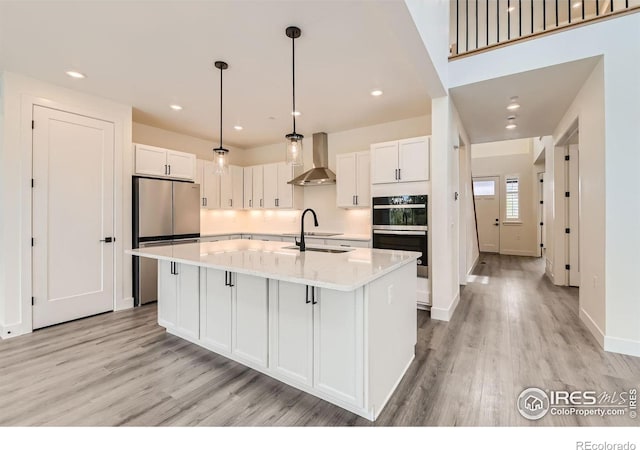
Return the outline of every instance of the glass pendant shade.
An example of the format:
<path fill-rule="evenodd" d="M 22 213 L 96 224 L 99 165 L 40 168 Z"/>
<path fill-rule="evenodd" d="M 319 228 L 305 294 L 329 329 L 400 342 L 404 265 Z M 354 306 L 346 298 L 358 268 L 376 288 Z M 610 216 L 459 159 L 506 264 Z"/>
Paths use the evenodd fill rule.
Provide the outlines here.
<path fill-rule="evenodd" d="M 299 134 L 292 134 L 294 133 L 286 135 L 286 164 L 294 166 L 303 166 L 303 136 Z"/>
<path fill-rule="evenodd" d="M 223 148 L 214 148 L 214 173 L 218 175 L 228 174 L 228 150 Z"/>

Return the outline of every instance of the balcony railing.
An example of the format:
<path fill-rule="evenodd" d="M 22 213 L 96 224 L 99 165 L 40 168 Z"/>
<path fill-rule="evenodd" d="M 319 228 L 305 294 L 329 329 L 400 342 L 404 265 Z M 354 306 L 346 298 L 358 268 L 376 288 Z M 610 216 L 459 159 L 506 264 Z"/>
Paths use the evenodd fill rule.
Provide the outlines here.
<path fill-rule="evenodd" d="M 450 58 L 472 53 L 504 44 L 571 26 L 582 24 L 601 18 L 605 18 L 635 10 L 640 12 L 640 0 L 451 0 L 451 33 Z"/>

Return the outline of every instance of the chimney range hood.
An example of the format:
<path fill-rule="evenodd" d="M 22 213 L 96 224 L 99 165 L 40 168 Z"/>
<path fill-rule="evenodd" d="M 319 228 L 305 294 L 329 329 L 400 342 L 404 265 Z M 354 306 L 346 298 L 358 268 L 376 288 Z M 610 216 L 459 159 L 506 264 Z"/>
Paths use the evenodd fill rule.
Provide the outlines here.
<path fill-rule="evenodd" d="M 336 184 L 336 176 L 328 167 L 328 153 L 327 134 L 323 132 L 313 134 L 313 168 L 307 171 L 288 182 L 288 184 L 303 186 L 308 186 Z"/>

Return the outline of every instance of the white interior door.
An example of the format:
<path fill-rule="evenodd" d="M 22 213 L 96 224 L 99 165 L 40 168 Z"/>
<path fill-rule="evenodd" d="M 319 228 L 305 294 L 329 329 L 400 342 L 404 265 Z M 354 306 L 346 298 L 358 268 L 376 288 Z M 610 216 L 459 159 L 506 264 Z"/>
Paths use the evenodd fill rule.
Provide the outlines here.
<path fill-rule="evenodd" d="M 580 197 L 579 176 L 579 153 L 578 145 L 569 145 L 569 153 L 568 182 L 567 184 L 570 195 L 568 198 L 568 222 L 567 226 L 570 230 L 568 236 L 569 262 L 570 266 L 569 275 L 569 286 L 580 287 L 579 242 L 579 201 Z"/>
<path fill-rule="evenodd" d="M 114 128 L 112 123 L 35 105 L 33 111 L 34 125 L 33 136 L 33 239 L 33 329 L 39 328 L 95 314 L 113 310 L 114 288 L 113 268 L 115 243 L 102 241 L 107 237 L 113 237 L 114 227 L 113 212 Z"/>
<path fill-rule="evenodd" d="M 474 194 L 476 205 L 477 222 L 479 241 L 479 248 L 481 252 L 488 252 L 499 253 L 500 245 L 500 177 L 487 177 L 473 178 Z"/>

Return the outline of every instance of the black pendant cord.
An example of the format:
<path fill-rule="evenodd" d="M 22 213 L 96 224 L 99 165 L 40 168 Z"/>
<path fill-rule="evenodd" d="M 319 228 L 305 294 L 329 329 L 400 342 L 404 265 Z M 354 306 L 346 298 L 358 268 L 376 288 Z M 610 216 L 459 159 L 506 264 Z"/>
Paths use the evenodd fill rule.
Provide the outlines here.
<path fill-rule="evenodd" d="M 223 101 L 223 69 L 220 69 L 220 147 L 221 150 L 222 148 L 223 137 L 222 132 L 222 125 Z"/>
<path fill-rule="evenodd" d="M 296 120 L 295 97 L 295 38 L 292 38 L 292 76 L 293 98 L 293 108 L 292 112 L 293 120 L 293 133 L 295 136 L 296 132 Z"/>

